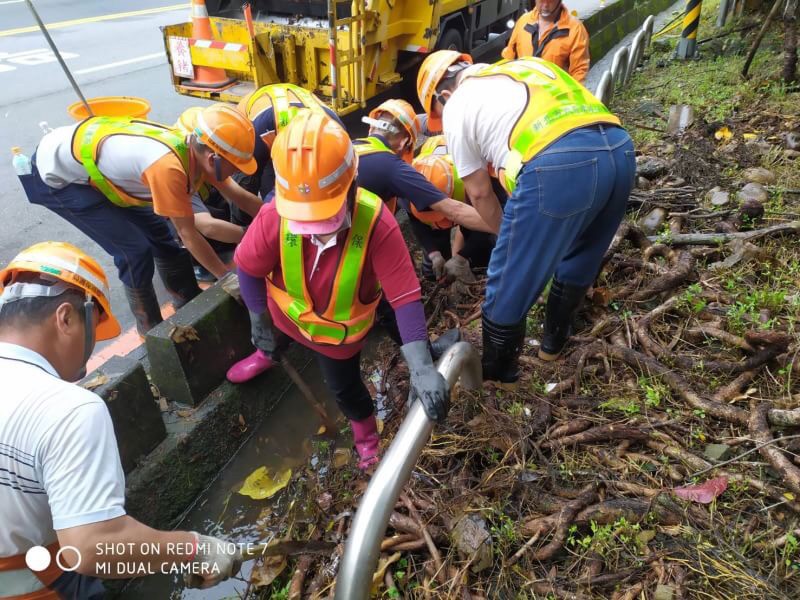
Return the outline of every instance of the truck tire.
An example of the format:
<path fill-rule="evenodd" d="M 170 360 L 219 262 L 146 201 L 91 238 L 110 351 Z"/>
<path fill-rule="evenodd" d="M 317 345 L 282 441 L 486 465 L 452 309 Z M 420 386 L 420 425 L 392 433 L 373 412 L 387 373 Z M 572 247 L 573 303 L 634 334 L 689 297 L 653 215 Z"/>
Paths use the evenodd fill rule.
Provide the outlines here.
<path fill-rule="evenodd" d="M 461 33 L 458 29 L 452 27 L 447 29 L 438 41 L 436 47 L 437 50 L 449 49 L 464 52 L 464 42 Z"/>

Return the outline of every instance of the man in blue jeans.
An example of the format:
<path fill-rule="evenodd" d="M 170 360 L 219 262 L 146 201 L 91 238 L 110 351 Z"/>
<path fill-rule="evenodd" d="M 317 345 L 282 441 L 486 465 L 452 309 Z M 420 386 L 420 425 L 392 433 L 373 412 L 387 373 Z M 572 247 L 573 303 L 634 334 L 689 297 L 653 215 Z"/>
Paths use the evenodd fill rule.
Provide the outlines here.
<path fill-rule="evenodd" d="M 553 280 L 547 303 L 540 359 L 557 360 L 567 341 L 576 311 L 598 272 L 604 254 L 621 221 L 634 180 L 635 164 L 633 143 L 617 117 L 568 74 L 551 63 L 533 57 L 487 65 L 472 65 L 471 56 L 449 50 L 432 53 L 421 65 L 417 84 L 419 96 L 433 130 L 441 121 L 449 149 L 468 194 L 483 219 L 500 232 L 490 261 L 485 301 L 482 308 L 484 379 L 512 385 L 519 379 L 518 359 L 524 341 L 527 313 L 552 276 Z M 493 167 L 510 196 L 502 212 L 492 188 L 488 167 Z"/>

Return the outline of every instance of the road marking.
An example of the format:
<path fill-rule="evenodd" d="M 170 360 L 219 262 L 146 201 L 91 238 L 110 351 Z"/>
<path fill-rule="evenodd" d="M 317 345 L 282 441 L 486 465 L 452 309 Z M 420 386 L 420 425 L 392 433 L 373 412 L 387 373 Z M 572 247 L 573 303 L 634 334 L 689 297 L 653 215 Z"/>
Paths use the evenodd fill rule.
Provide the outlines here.
<path fill-rule="evenodd" d="M 69 20 L 46 24 L 47 30 L 59 29 L 84 24 L 145 15 L 172 11 L 190 7 L 190 3 L 182 3 L 168 6 L 132 11 Z M 0 31 L 0 37 L 4 37 L 14 35 L 39 31 L 38 26 L 28 26 Z"/>
<path fill-rule="evenodd" d="M 0 1 L 0 5 L 12 4 L 21 3 L 25 1 L 26 0 L 2 0 L 4 1 Z"/>
<path fill-rule="evenodd" d="M 25 66 L 37 66 L 43 64 L 56 62 L 56 58 L 51 50 L 42 48 L 14 53 L 0 52 L 0 73 L 16 70 L 18 67 L 12 65 Z M 70 59 L 77 58 L 79 54 L 68 52 L 62 52 L 63 59 Z"/>
<path fill-rule="evenodd" d="M 72 71 L 76 75 L 81 75 L 122 66 L 139 62 L 142 62 L 156 58 L 164 58 L 164 52 L 159 52 L 134 58 L 86 68 Z"/>

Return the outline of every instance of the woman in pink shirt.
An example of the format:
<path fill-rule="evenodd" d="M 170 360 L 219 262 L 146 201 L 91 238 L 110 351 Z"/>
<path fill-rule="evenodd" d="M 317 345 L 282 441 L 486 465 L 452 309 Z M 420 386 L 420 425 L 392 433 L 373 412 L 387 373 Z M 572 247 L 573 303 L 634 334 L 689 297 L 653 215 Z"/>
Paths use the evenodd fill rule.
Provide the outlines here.
<path fill-rule="evenodd" d="M 260 334 L 254 335 L 255 353 L 232 367 L 227 374 L 230 381 L 243 382 L 272 367 L 289 341 L 299 342 L 314 351 L 324 377 L 344 415 L 350 420 L 362 469 L 378 461 L 379 441 L 372 400 L 360 373 L 360 354 L 367 334 L 374 323 L 378 304 L 383 296 L 393 308 L 403 345 L 402 350 L 411 374 L 411 396 L 419 398 L 431 419 L 441 420 L 445 416 L 449 392 L 445 381 L 435 368 L 429 348 L 420 286 L 397 222 L 378 197 L 356 186 L 357 159 L 347 132 L 329 116 L 308 111 L 297 116 L 274 140 L 272 153 L 276 175 L 275 202 L 264 205 L 239 246 L 235 256 L 243 299 L 256 323 L 261 323 Z M 273 327 L 263 326 L 268 308 Z"/>

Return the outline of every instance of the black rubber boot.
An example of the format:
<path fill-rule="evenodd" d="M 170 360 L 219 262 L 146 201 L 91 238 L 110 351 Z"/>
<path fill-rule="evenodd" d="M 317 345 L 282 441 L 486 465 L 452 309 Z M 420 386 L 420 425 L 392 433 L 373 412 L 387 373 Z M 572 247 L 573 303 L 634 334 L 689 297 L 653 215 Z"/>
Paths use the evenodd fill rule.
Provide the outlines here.
<path fill-rule="evenodd" d="M 163 320 L 154 287 L 151 283 L 149 286 L 141 288 L 134 288 L 124 287 L 126 297 L 131 310 L 135 318 L 137 331 L 140 336 L 144 337 L 148 331 L 157 325 Z"/>
<path fill-rule="evenodd" d="M 438 359 L 443 355 L 445 351 L 458 342 L 461 341 L 461 330 L 458 328 L 453 328 L 446 331 L 435 340 L 429 343 L 429 347 L 432 358 L 435 363 Z"/>
<path fill-rule="evenodd" d="M 526 330 L 526 322 L 525 318 L 517 324 L 509 325 L 500 325 L 493 322 L 484 316 L 482 320 L 483 346 L 482 361 L 483 377 L 484 381 L 494 381 L 508 388 L 515 387 L 519 377 L 518 360 L 523 346 Z"/>
<path fill-rule="evenodd" d="M 559 357 L 569 337 L 572 333 L 574 319 L 584 299 L 589 286 L 576 286 L 562 283 L 553 278 L 547 301 L 542 342 L 538 355 L 540 359 L 547 361 L 554 361 Z"/>
<path fill-rule="evenodd" d="M 176 311 L 202 292 L 196 281 L 190 254 L 185 251 L 169 258 L 155 257 L 155 265 L 165 287 L 173 298 Z"/>

